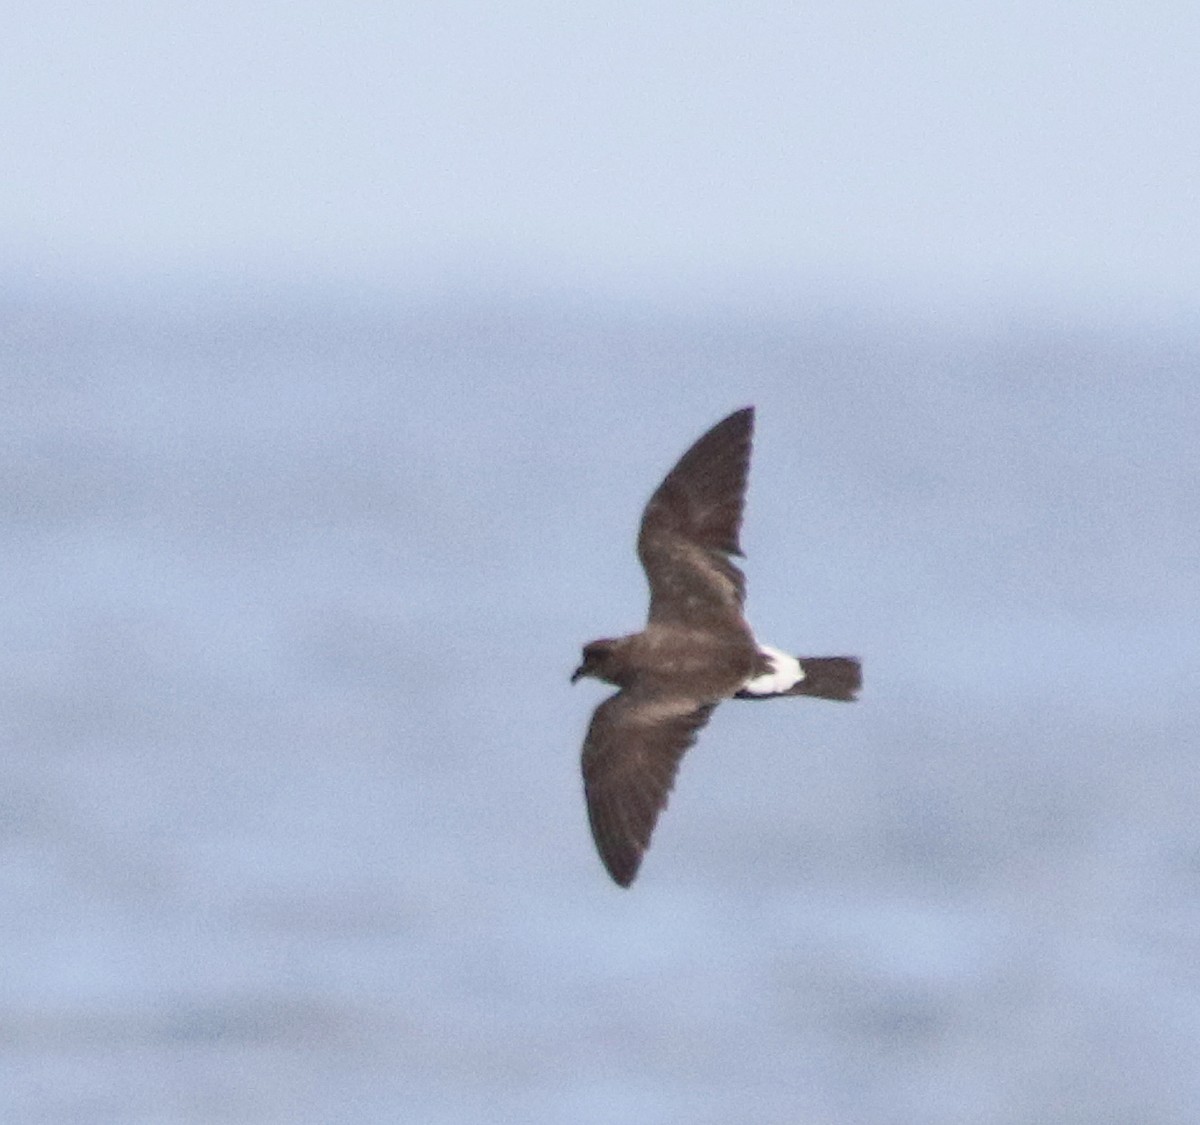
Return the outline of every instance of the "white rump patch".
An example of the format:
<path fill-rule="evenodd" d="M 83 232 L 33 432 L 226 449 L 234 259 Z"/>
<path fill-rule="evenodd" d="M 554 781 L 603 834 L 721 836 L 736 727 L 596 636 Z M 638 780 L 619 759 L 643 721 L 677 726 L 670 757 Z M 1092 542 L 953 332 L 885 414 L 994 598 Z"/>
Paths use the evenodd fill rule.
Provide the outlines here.
<path fill-rule="evenodd" d="M 753 677 L 744 683 L 741 690 L 757 695 L 767 696 L 788 691 L 805 678 L 800 662 L 792 655 L 767 645 L 759 644 L 759 652 L 767 658 L 772 667 L 772 671 Z"/>

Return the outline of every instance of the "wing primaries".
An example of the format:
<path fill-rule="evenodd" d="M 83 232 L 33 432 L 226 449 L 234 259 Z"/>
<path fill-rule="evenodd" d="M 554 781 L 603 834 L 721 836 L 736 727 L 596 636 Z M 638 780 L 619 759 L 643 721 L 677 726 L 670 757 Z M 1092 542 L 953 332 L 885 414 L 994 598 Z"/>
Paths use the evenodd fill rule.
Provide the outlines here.
<path fill-rule="evenodd" d="M 609 698 L 596 709 L 583 746 L 582 769 L 590 825 L 599 855 L 613 880 L 625 888 L 633 882 L 673 783 L 680 760 L 710 716 L 715 704 L 698 705 L 693 700 L 641 695 L 623 691 Z"/>
<path fill-rule="evenodd" d="M 726 623 L 731 616 L 739 617 L 745 594 L 745 577 L 729 556 L 741 556 L 740 530 L 752 443 L 754 408 L 746 407 L 725 418 L 700 438 L 679 460 L 652 496 L 644 511 L 638 538 L 638 554 L 649 581 L 651 596 L 649 620 L 712 626 Z"/>

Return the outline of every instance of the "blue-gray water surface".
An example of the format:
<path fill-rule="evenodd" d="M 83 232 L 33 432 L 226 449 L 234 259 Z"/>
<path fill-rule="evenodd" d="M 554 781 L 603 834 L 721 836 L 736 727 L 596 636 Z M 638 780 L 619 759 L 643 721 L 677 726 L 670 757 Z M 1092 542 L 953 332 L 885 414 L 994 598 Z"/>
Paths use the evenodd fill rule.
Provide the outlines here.
<path fill-rule="evenodd" d="M 600 305 L 322 295 L 109 300 L 8 288 L 0 299 L 0 566 L 0 694 L 0 1119 L 11 1125 L 370 1122 L 692 1125 L 1163 1125 L 1193 1121 L 1200 1101 L 1200 797 L 1197 627 L 1200 622 L 1200 348 L 1177 337 L 1106 334 L 1048 321 L 929 326 L 802 309 L 789 319 L 665 314 Z M 631 546 L 642 503 L 679 452 L 726 412 L 752 401 L 760 419 L 744 534 L 751 618 L 764 641 L 799 652 L 857 652 L 865 661 L 866 691 L 854 707 L 804 700 L 722 707 L 687 760 L 638 882 L 626 892 L 607 881 L 588 837 L 578 778 L 578 743 L 603 687 L 566 683 L 583 640 L 639 627 L 645 590 Z"/>

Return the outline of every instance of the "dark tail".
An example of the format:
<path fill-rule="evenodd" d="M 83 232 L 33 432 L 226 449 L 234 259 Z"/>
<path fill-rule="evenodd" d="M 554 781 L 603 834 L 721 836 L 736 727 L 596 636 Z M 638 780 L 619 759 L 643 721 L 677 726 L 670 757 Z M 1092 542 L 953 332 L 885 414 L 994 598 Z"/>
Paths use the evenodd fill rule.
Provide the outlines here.
<path fill-rule="evenodd" d="M 810 696 L 838 701 L 855 701 L 862 684 L 861 664 L 857 658 L 840 656 L 819 658 L 799 657 L 805 677 L 788 691 L 772 696 L 738 692 L 735 697 L 741 699 L 754 699 L 777 698 L 781 695 L 794 696 Z"/>
<path fill-rule="evenodd" d="M 801 658 L 800 662 L 806 676 L 787 694 L 796 695 L 808 695 L 838 701 L 854 701 L 862 685 L 861 663 L 857 658 L 849 657 Z"/>

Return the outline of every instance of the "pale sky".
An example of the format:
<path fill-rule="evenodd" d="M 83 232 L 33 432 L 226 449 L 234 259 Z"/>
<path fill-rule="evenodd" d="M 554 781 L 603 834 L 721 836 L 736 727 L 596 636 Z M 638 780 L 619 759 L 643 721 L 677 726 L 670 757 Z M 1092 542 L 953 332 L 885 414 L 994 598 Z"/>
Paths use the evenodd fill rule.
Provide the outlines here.
<path fill-rule="evenodd" d="M 521 278 L 536 286 L 638 293 L 748 293 L 813 288 L 971 294 L 985 300 L 1051 299 L 1191 312 L 1200 304 L 1200 6 L 1190 2 L 825 3 L 578 3 L 206 2 L 11 5 L 0 19 L 0 248 L 11 276 L 218 279 L 242 276 L 383 281 L 411 286 Z"/>

